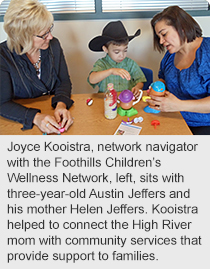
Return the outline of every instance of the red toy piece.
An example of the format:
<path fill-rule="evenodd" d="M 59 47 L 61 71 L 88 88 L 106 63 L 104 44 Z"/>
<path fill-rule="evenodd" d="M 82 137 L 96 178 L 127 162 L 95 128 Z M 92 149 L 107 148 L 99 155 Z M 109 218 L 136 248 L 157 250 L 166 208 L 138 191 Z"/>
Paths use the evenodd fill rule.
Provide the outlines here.
<path fill-rule="evenodd" d="M 151 125 L 154 125 L 155 130 L 156 128 L 156 126 L 160 125 L 160 122 L 157 120 L 153 120 L 151 123 Z"/>
<path fill-rule="evenodd" d="M 111 90 L 110 91 L 110 92 L 113 97 L 113 102 L 109 104 L 109 106 L 113 106 L 117 101 L 117 92 L 113 89 Z"/>
<path fill-rule="evenodd" d="M 90 98 L 86 100 L 86 104 L 89 106 L 92 105 L 93 101 L 92 98 Z"/>

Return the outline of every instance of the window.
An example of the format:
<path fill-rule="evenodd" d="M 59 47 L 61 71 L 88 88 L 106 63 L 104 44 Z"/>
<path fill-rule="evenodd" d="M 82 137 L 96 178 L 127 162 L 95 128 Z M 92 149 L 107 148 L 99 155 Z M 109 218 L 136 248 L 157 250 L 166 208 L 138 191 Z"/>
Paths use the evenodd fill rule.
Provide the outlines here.
<path fill-rule="evenodd" d="M 193 16 L 199 15 L 200 16 L 210 16 L 209 4 L 207 0 L 180 0 L 176 1 L 170 0 L 164 0 L 160 1 L 156 0 L 151 1 L 151 0 L 100 0 L 38 0 L 46 5 L 48 9 L 54 14 L 54 20 L 70 20 L 93 19 L 112 19 L 135 18 L 151 18 L 154 14 L 170 5 L 178 5 L 187 11 Z M 3 0 L 0 6 L 0 21 L 3 21 L 3 17 L 8 7 L 10 0 Z"/>
<path fill-rule="evenodd" d="M 208 1 L 204 0 L 186 0 L 188 1 L 180 0 L 176 1 L 172 0 L 161 0 L 163 1 L 155 0 L 152 1 L 148 0 L 131 0 L 133 1 L 125 0 L 102 0 L 102 11 L 105 12 L 116 12 L 137 11 L 146 11 L 150 10 L 156 11 L 161 10 L 169 6 L 177 5 L 186 10 L 208 10 Z"/>
<path fill-rule="evenodd" d="M 87 12 L 95 12 L 95 0 L 71 0 L 60 0 L 62 1 L 56 0 L 39 0 L 39 2 L 43 3 L 48 9 L 50 11 L 53 13 L 71 13 L 82 12 L 80 13 Z M 3 0 L 3 1 L 0 7 L 0 15 L 6 14 L 5 13 L 6 11 L 10 2 L 10 0 Z"/>
<path fill-rule="evenodd" d="M 61 13 L 88 12 L 95 12 L 95 1 L 93 0 L 76 0 L 72 1 L 66 0 L 58 1 L 60 0 L 38 0 L 41 2 L 45 5 L 47 6 L 48 10 L 52 12 L 53 13 Z"/>

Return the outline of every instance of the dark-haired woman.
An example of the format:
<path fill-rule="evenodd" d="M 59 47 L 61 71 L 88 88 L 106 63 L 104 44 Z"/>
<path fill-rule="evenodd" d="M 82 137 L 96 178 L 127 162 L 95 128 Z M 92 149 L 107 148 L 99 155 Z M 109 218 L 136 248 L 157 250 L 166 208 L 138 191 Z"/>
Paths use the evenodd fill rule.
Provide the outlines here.
<path fill-rule="evenodd" d="M 177 6 L 171 6 L 154 16 L 151 22 L 154 34 L 154 48 L 161 52 L 162 52 L 166 49 L 167 51 L 161 62 L 159 73 L 159 79 L 165 83 L 168 90 L 165 97 L 153 97 L 148 102 L 156 105 L 156 109 L 166 112 L 180 111 L 191 130 L 193 134 L 210 134 L 210 37 L 202 37 L 202 30 L 196 21 L 186 12 Z"/>

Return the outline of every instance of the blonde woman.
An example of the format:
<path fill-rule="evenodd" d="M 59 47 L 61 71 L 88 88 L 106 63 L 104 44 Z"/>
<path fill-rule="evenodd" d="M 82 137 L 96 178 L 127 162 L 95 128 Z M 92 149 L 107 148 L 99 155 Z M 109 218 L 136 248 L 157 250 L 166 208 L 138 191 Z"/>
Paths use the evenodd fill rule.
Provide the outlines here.
<path fill-rule="evenodd" d="M 59 128 L 64 127 L 66 131 L 73 122 L 71 115 L 68 109 L 72 106 L 73 102 L 70 98 L 71 96 L 71 83 L 68 72 L 62 49 L 58 40 L 52 36 L 53 24 L 53 15 L 46 9 L 44 5 L 35 0 L 11 0 L 10 4 L 4 18 L 4 29 L 8 36 L 7 41 L 0 43 L 0 115 L 6 118 L 19 122 L 23 124 L 23 129 L 31 129 L 34 124 L 44 133 L 59 133 Z M 46 94 L 53 94 L 52 103 L 52 107 L 55 108 L 54 112 L 54 116 L 42 114 L 39 109 L 31 108 L 27 108 L 19 104 L 15 103 L 15 99 L 22 98 L 35 98 Z"/>

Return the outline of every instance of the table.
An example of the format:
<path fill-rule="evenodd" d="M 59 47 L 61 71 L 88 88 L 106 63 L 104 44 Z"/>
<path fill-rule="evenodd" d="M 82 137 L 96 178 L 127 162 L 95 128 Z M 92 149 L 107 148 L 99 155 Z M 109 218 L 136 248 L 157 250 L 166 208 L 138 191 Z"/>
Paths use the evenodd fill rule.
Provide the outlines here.
<path fill-rule="evenodd" d="M 73 94 L 72 97 L 75 103 L 70 109 L 71 114 L 74 118 L 74 122 L 67 132 L 65 132 L 61 135 L 113 135 L 120 124 L 122 120 L 127 121 L 127 117 L 118 115 L 115 119 L 109 120 L 104 117 L 104 101 L 103 103 L 104 94 L 100 93 L 96 93 L 92 94 Z M 143 122 L 135 124 L 142 127 L 140 135 L 193 135 L 183 118 L 179 112 L 167 113 L 160 112 L 159 114 L 154 114 L 144 113 L 143 108 L 147 105 L 142 100 L 133 107 L 138 110 L 138 114 L 130 118 L 130 120 L 136 117 L 143 117 Z M 32 129 L 21 131 L 22 124 L 0 117 L 0 135 L 42 135 L 42 133 L 35 125 Z M 51 100 L 52 96 L 43 96 L 35 99 L 24 99 L 16 100 L 16 102 L 28 107 L 38 108 L 41 109 L 42 113 L 53 115 L 54 111 L 51 105 Z M 151 121 L 156 119 L 160 121 L 160 125 L 155 128 L 151 125 Z M 90 107 L 85 103 L 88 98 L 93 98 L 93 103 Z"/>

